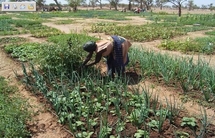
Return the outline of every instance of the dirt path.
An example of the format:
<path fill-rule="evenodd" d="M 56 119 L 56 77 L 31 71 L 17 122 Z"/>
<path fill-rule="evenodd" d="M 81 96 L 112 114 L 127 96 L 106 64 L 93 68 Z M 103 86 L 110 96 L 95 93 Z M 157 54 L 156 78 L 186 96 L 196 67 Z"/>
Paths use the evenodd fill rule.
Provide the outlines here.
<path fill-rule="evenodd" d="M 69 33 L 71 32 L 76 33 L 80 33 L 91 28 L 91 26 L 93 23 L 97 23 L 101 22 L 106 23 L 117 23 L 119 25 L 130 24 L 137 25 L 150 23 L 151 21 L 145 19 L 137 16 L 128 16 L 127 18 L 132 20 L 127 20 L 119 21 L 111 20 L 99 19 L 95 18 L 91 19 L 73 18 L 56 18 L 48 19 L 52 22 L 47 22 L 42 24 L 44 25 L 58 29 L 64 32 L 65 33 Z M 74 23 L 69 24 L 65 24 L 59 25 L 55 24 L 54 21 L 61 20 L 67 20 L 65 19 L 70 19 L 74 20 Z"/>
<path fill-rule="evenodd" d="M 30 92 L 25 89 L 24 85 L 20 84 L 21 83 L 17 81 L 15 77 L 16 77 L 14 72 L 17 72 L 19 75 L 22 71 L 22 67 L 21 69 L 20 63 L 16 62 L 9 57 L 8 56 L 8 55 L 4 53 L 3 48 L 4 47 L 0 46 L 0 76 L 4 77 L 8 80 L 9 84 L 17 86 L 19 90 L 19 93 L 29 101 L 30 105 L 29 110 L 33 110 L 35 113 L 33 117 L 33 120 L 29 123 L 28 127 L 32 133 L 32 138 L 72 138 L 72 136 L 62 125 L 58 123 L 58 118 L 47 109 L 45 104 L 41 103 L 39 99 L 34 95 Z M 44 42 L 41 40 L 37 40 L 39 39 L 29 37 L 29 35 L 20 35 L 18 36 L 26 37 L 30 39 L 29 41 L 38 42 Z"/>

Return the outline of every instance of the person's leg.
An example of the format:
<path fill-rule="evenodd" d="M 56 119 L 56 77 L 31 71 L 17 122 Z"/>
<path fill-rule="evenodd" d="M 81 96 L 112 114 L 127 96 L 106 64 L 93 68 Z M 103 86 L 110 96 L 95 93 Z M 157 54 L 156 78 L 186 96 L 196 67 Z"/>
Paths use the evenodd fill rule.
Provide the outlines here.
<path fill-rule="evenodd" d="M 114 60 L 112 55 L 110 55 L 107 59 L 107 63 L 106 61 L 107 65 L 107 75 L 113 77 L 114 75 L 115 70 L 114 65 Z"/>

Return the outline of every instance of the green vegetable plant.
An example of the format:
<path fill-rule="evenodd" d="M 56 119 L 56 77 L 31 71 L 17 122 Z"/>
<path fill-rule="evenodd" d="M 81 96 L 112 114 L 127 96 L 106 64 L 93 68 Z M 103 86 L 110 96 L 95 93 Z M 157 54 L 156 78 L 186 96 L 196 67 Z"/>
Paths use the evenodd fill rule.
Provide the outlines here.
<path fill-rule="evenodd" d="M 17 89 L 18 88 L 14 86 L 10 86 L 5 78 L 0 76 L 0 123 L 0 137 L 29 137 L 30 135 L 30 133 L 27 128 L 26 122 L 29 121 L 30 121 L 30 111 L 28 110 L 28 106 L 29 106 L 26 100 L 16 93 Z"/>
<path fill-rule="evenodd" d="M 147 131 L 143 130 L 139 130 L 141 129 L 137 130 L 137 131 L 134 135 L 135 138 L 142 138 L 142 137 L 146 138 L 150 138 L 149 135 L 149 133 Z"/>
<path fill-rule="evenodd" d="M 43 47 L 47 46 L 48 45 L 37 43 L 23 43 L 19 44 L 19 43 L 17 44 L 10 44 L 5 46 L 4 49 L 4 50 L 14 58 L 18 58 L 18 60 L 23 61 L 27 61 L 34 60 L 38 57 L 40 49 Z"/>
<path fill-rule="evenodd" d="M 186 127 L 186 126 L 192 129 L 196 129 L 197 127 L 197 123 L 195 118 L 193 117 L 183 117 L 181 124 L 182 127 Z"/>

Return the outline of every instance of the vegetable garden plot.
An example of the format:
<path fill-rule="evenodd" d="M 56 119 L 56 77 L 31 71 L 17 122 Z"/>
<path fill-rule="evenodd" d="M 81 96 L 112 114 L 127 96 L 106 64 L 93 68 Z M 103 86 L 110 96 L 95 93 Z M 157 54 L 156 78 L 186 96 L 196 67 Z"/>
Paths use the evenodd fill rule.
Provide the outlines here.
<path fill-rule="evenodd" d="M 5 38 L 0 38 L 0 45 L 14 44 L 17 43 L 25 42 L 28 40 L 26 38 L 20 37 L 3 37 Z"/>
<path fill-rule="evenodd" d="M 39 13 L 18 13 L 21 15 L 15 16 L 19 18 L 37 19 L 46 19 L 56 17 L 61 17 L 82 18 L 97 18 L 102 19 L 119 20 L 130 20 L 125 16 L 140 16 L 143 14 L 136 14 L 132 12 L 123 12 L 115 11 L 99 10 L 80 10 L 77 12 L 62 12 L 60 11 Z"/>
<path fill-rule="evenodd" d="M 214 53 L 215 45 L 215 37 L 201 37 L 203 38 L 198 38 L 192 39 L 188 38 L 184 41 L 178 40 L 179 41 L 168 40 L 164 40 L 159 47 L 168 50 L 177 50 L 186 53 L 193 52 L 197 53 L 212 54 Z"/>
<path fill-rule="evenodd" d="M 17 29 L 12 25 L 13 21 L 11 18 L 11 17 L 4 16 L 0 16 L 0 35 L 7 35 L 18 34 L 19 33 L 18 29 Z"/>
<path fill-rule="evenodd" d="M 140 70 L 142 74 L 145 74 L 142 76 L 155 76 L 156 80 L 160 80 L 162 79 L 166 85 L 172 85 L 178 87 L 179 87 L 183 90 L 185 94 L 191 92 L 196 93 L 196 96 L 199 95 L 198 97 L 202 100 L 206 100 L 208 102 L 212 105 L 213 105 L 214 95 L 215 91 L 214 86 L 215 70 L 199 59 L 198 64 L 194 64 L 192 58 L 173 58 L 167 55 L 159 54 L 155 54 L 155 53 L 142 50 L 140 53 L 138 48 L 134 49 L 131 49 L 130 54 L 131 65 L 135 65 L 137 62 L 140 66 Z"/>
<path fill-rule="evenodd" d="M 138 91 L 140 89 L 129 90 L 126 85 L 128 84 L 127 80 L 110 80 L 102 78 L 97 70 L 90 68 L 86 70 L 88 72 L 77 72 L 77 68 L 81 63 L 82 59 L 80 55 L 84 55 L 79 48 L 75 48 L 82 46 L 80 45 L 90 38 L 83 39 L 77 35 L 77 37 L 73 37 L 72 50 L 65 44 L 67 37 L 62 43 L 60 36 L 57 41 L 53 36 L 51 41 L 55 41 L 59 45 L 52 45 L 48 48 L 41 49 L 46 54 L 39 54 L 40 58 L 43 58 L 41 67 L 43 70 L 38 71 L 31 65 L 31 74 L 27 74 L 23 65 L 24 76 L 23 80 L 35 93 L 42 92 L 45 96 L 53 104 L 53 108 L 59 116 L 60 122 L 67 124 L 77 137 L 85 137 L 89 136 L 94 137 L 114 137 L 121 136 L 138 137 L 179 136 L 195 137 L 195 134 L 201 136 L 205 135 L 205 128 L 208 136 L 213 136 L 214 127 L 208 124 L 207 116 L 202 116 L 202 121 L 196 118 L 194 119 L 184 114 L 176 104 L 169 102 L 169 105 L 165 103 L 161 103 L 157 99 L 157 95 L 150 95 L 147 90 Z M 164 57 L 155 55 L 155 57 L 165 60 L 157 60 L 154 62 L 149 62 L 145 67 L 144 62 L 141 62 L 140 70 L 143 75 L 155 76 L 163 79 L 167 86 L 174 77 L 182 67 L 189 69 L 178 73 L 185 74 L 181 79 L 176 79 L 176 83 L 179 80 L 180 86 L 184 86 L 186 92 L 192 89 L 192 85 L 199 89 L 199 79 L 195 75 L 199 70 L 202 71 L 200 77 L 207 77 L 202 83 L 200 80 L 200 84 L 204 84 L 208 80 L 208 76 L 213 76 L 214 72 L 205 68 L 198 67 L 195 71 L 192 63 L 189 67 L 187 64 L 178 65 L 178 62 L 169 67 L 168 64 L 163 64 L 167 67 L 163 70 L 160 61 L 166 61 L 171 64 L 176 61 L 167 61 Z M 195 85 L 187 84 L 192 76 L 186 77 L 186 72 L 190 73 L 193 70 L 194 77 L 197 81 Z M 205 97 L 211 101 L 213 96 L 213 90 L 209 91 L 211 87 L 207 87 Z M 146 53 L 143 54 L 145 59 L 141 59 L 146 61 L 152 58 L 153 60 L 154 53 Z M 132 51 L 129 53 L 133 56 L 138 55 L 138 54 Z M 154 70 L 150 67 L 149 63 L 154 63 L 151 65 L 158 70 Z M 207 75 L 202 75 L 204 71 L 207 72 Z M 213 81 L 211 78 L 210 82 L 212 85 Z M 174 130 L 173 126 L 178 126 Z M 39 63 L 35 63 L 36 67 Z M 188 117 L 183 119 L 182 117 Z"/>
<path fill-rule="evenodd" d="M 41 22 L 42 21 L 36 21 L 23 19 L 21 20 L 15 19 L 17 20 L 10 18 L 1 19 L 0 24 L 2 24 L 1 28 L 0 29 L 0 35 L 9 35 L 22 34 L 26 34 L 31 33 L 33 37 L 40 38 L 47 37 L 55 35 L 63 34 L 64 33 L 54 28 L 51 28 L 47 26 L 43 26 Z"/>
<path fill-rule="evenodd" d="M 49 100 L 57 114 L 61 123 L 66 124 L 71 131 L 78 137 L 111 137 L 109 136 L 115 137 L 119 136 L 124 137 L 143 137 L 168 136 L 172 137 L 177 136 L 187 135 L 191 137 L 195 135 L 207 135 L 204 133 L 206 129 L 208 135 L 213 136 L 213 126 L 209 125 L 206 116 L 201 116 L 205 123 L 201 123 L 199 119 L 192 119 L 181 110 L 180 106 L 176 103 L 168 100 L 164 103 L 161 103 L 158 99 L 157 95 L 151 93 L 145 89 L 141 90 L 137 88 L 131 89 L 127 89 L 128 79 L 119 79 L 111 80 L 107 78 L 103 78 L 98 70 L 91 68 L 87 69 L 83 72 L 77 72 L 78 67 L 81 63 L 83 59 L 78 56 L 82 55 L 80 47 L 89 37 L 82 35 L 72 34 L 74 35 L 62 35 L 55 38 L 63 41 L 59 48 L 52 43 L 51 50 L 46 47 L 48 53 L 40 55 L 44 62 L 38 62 L 42 65 L 39 71 L 35 69 L 34 65 L 30 65 L 32 73 L 28 74 L 24 65 L 23 66 L 23 74 L 22 79 L 31 90 L 36 94 L 40 91 Z M 136 54 L 134 49 L 129 52 L 131 60 L 136 63 L 135 59 L 139 59 L 146 63 L 145 60 L 155 57 L 154 61 L 155 63 L 149 62 L 146 64 L 140 63 L 144 75 L 154 68 L 144 68 L 151 65 L 156 68 L 158 72 L 154 72 L 155 74 L 159 73 L 161 68 L 155 67 L 156 64 L 161 61 L 167 61 L 168 57 L 158 56 L 152 53 L 142 53 L 144 57 L 140 59 L 141 52 L 139 50 Z M 64 42 L 71 37 L 72 49 Z M 55 37 L 51 37 L 49 40 L 59 44 L 62 42 L 54 40 Z M 69 66 L 67 66 L 68 59 L 75 59 L 77 60 L 70 60 Z M 170 66 L 173 61 L 169 60 Z M 168 76 L 164 76 L 166 81 Z M 147 75 L 154 75 L 152 71 L 151 74 Z M 189 118 L 181 119 L 184 117 L 188 117 Z M 176 125 L 176 129 L 172 127 Z M 77 54 L 78 49 L 80 53 Z M 195 127 L 194 131 L 191 130 Z M 156 58 L 161 60 L 155 60 Z M 39 63 L 33 63 L 36 65 Z"/>
<path fill-rule="evenodd" d="M 126 80 L 116 79 L 117 80 L 102 79 L 99 75 L 97 71 L 89 70 L 79 75 L 75 70 L 70 76 L 62 73 L 60 76 L 56 76 L 50 71 L 41 73 L 36 70 L 32 64 L 31 70 L 31 74 L 27 74 L 25 66 L 23 66 L 24 76 L 23 80 L 35 93 L 41 92 L 51 103 L 56 112 L 59 117 L 61 123 L 68 125 L 69 129 L 74 133 L 76 137 L 122 137 L 139 137 L 170 136 L 170 137 L 186 135 L 191 136 L 199 135 L 204 137 L 207 130 L 207 135 L 214 136 L 210 129 L 214 129 L 213 126 L 209 126 L 205 116 L 201 117 L 206 121 L 201 124 L 198 119 L 193 119 L 187 116 L 175 102 L 167 101 L 167 103 L 160 103 L 157 96 L 145 90 L 134 89 L 133 92 L 127 89 L 127 84 Z M 188 117 L 182 119 L 183 116 Z M 172 128 L 174 125 L 175 129 Z"/>
<path fill-rule="evenodd" d="M 8 82 L 7 82 L 5 77 L 4 79 L 1 75 L 0 78 L 0 123 L 0 137 L 28 137 L 31 135 L 30 134 L 27 129 L 26 122 L 27 121 L 29 121 L 30 112 L 27 109 L 28 105 L 29 106 L 26 102 L 21 96 L 16 94 L 17 88 L 13 86 L 9 86 Z"/>
<path fill-rule="evenodd" d="M 215 14 L 204 14 L 200 15 L 196 14 L 187 14 L 183 15 L 180 17 L 173 15 L 162 15 L 158 14 L 160 15 L 154 14 L 153 16 L 153 14 L 150 16 L 146 16 L 147 19 L 152 20 L 156 22 L 175 22 L 182 25 L 193 25 L 198 24 L 200 26 L 204 26 L 213 27 L 215 26 L 214 21 L 215 23 Z"/>
<path fill-rule="evenodd" d="M 135 41 L 141 41 L 139 42 L 146 41 L 150 41 L 158 39 L 170 39 L 176 36 L 185 35 L 189 32 L 197 31 L 202 30 L 206 30 L 209 28 L 204 26 L 199 27 L 187 26 L 183 26 L 179 24 L 173 23 L 152 23 L 145 25 L 133 25 L 117 26 L 116 24 L 112 24 L 108 23 L 104 24 L 98 23 L 99 24 L 94 24 L 91 29 L 90 32 L 95 33 L 104 33 L 108 35 L 119 35 L 132 40 Z"/>

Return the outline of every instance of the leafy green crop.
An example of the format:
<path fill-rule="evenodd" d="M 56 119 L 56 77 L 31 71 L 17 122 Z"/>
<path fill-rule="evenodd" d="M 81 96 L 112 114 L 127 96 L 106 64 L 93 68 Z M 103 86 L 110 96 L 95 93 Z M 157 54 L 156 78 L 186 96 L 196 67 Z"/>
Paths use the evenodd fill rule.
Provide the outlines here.
<path fill-rule="evenodd" d="M 41 50 L 39 50 L 43 47 L 47 47 L 47 45 L 45 45 L 38 43 L 24 43 L 22 44 L 12 44 L 6 45 L 4 48 L 5 50 L 9 55 L 10 53 L 13 58 L 18 58 L 18 60 L 23 61 L 29 61 L 37 58 L 37 57 Z"/>
<path fill-rule="evenodd" d="M 204 34 L 209 35 L 213 35 L 214 36 L 215 35 L 215 31 L 209 31 Z"/>
<path fill-rule="evenodd" d="M 183 117 L 181 124 L 181 126 L 187 126 L 193 128 L 197 126 L 196 121 L 196 119 L 192 117 L 191 118 L 187 117 Z"/>
<path fill-rule="evenodd" d="M 207 27 L 203 26 L 199 27 L 187 26 L 183 26 L 179 24 L 175 23 L 152 23 L 144 25 L 129 25 L 121 26 L 114 24 L 106 23 L 100 24 L 102 23 L 98 23 L 93 25 L 90 31 L 94 33 L 104 33 L 108 35 L 119 35 L 132 40 L 135 41 L 151 41 L 157 39 L 168 39 L 173 38 L 173 37 L 187 34 L 187 32 L 190 32 L 200 30 L 208 29 Z"/>
<path fill-rule="evenodd" d="M 13 43 L 26 42 L 27 39 L 22 37 L 3 37 L 5 38 L 0 38 L 0 45 L 4 45 Z"/>
<path fill-rule="evenodd" d="M 26 137 L 30 136 L 25 123 L 29 118 L 29 113 L 28 113 L 26 101 L 25 101 L 19 97 L 21 96 L 15 95 L 14 94 L 17 88 L 9 86 L 8 85 L 6 81 L 3 77 L 0 77 L 0 123 L 0 137 Z M 13 94 L 13 96 L 10 95 Z"/>
<path fill-rule="evenodd" d="M 77 69 L 82 63 L 82 62 L 86 56 L 87 52 L 83 51 L 82 46 L 84 43 L 91 40 L 92 41 L 98 40 L 97 38 L 86 36 L 88 35 L 82 34 L 68 34 L 64 35 L 61 35 L 49 37 L 48 40 L 49 42 L 53 42 L 55 44 L 48 45 L 50 46 L 45 47 L 41 50 L 39 63 L 41 67 L 41 68 L 55 70 L 56 73 L 66 72 L 70 72 L 74 69 Z M 70 45 L 68 45 L 68 40 L 71 39 Z"/>
<path fill-rule="evenodd" d="M 179 41 L 168 40 L 164 40 L 159 47 L 163 48 L 167 50 L 176 50 L 181 51 L 185 53 L 191 52 L 195 52 L 209 54 L 213 54 L 215 49 L 215 37 L 201 37 L 203 38 L 198 38 L 192 39 L 188 38 L 184 41 L 178 40 Z"/>

